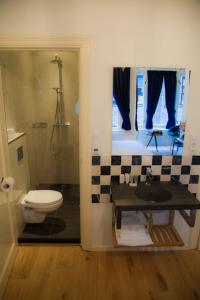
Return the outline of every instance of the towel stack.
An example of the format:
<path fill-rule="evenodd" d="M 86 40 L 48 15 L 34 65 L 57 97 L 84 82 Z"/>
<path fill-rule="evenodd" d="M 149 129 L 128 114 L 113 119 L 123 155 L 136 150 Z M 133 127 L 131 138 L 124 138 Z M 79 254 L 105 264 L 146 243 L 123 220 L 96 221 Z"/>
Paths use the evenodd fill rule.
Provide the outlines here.
<path fill-rule="evenodd" d="M 142 213 L 130 212 L 123 212 L 122 215 L 122 222 L 121 229 L 115 229 L 116 237 L 118 245 L 137 246 L 151 245 L 154 243 L 153 242 L 145 226 L 146 221 Z"/>

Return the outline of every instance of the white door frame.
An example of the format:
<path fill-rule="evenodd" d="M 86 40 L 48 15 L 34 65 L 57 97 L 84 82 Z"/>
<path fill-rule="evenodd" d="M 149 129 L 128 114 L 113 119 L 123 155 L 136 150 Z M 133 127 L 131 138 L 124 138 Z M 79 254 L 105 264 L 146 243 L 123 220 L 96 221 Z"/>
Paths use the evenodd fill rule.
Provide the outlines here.
<path fill-rule="evenodd" d="M 79 150 L 80 170 L 80 207 L 81 229 L 81 244 L 82 248 L 87 250 L 91 247 L 92 237 L 91 214 L 91 202 L 90 198 L 91 190 L 90 184 L 91 172 L 91 139 L 90 116 L 90 96 L 89 92 L 90 52 L 90 39 L 86 36 L 73 36 L 58 37 L 45 36 L 45 37 L 11 37 L 0 37 L 0 51 L 5 50 L 47 50 L 60 49 L 64 50 L 75 49 L 79 50 L 79 98 L 80 104 L 79 127 L 79 142 L 80 146 Z"/>
<path fill-rule="evenodd" d="M 4 262 L 3 267 L 0 274 L 0 299 L 1 299 L 9 274 L 10 271 L 14 260 L 16 252 L 16 239 L 14 225 L 11 205 L 12 197 L 12 193 L 10 193 L 6 194 L 1 192 L 3 198 L 5 198 L 5 205 L 7 206 L 8 214 L 7 226 L 9 226 L 9 228 L 11 235 L 10 246 L 8 250 L 7 256 Z M 0 66 L 0 158 L 1 176 L 6 177 L 10 175 L 11 175 L 10 170 L 8 150 L 7 136 L 6 129 L 5 111 L 3 98 L 2 87 L 2 71 Z M 2 178 L 0 176 L 0 182 Z M 1 244 L 0 247 L 2 246 Z"/>

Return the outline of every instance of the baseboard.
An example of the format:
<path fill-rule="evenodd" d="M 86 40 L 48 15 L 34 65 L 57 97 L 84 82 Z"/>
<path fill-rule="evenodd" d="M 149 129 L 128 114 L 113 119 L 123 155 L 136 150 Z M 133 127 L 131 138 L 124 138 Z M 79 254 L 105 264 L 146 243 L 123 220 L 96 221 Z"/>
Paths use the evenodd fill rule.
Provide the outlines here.
<path fill-rule="evenodd" d="M 0 300 L 2 299 L 3 295 L 7 282 L 12 266 L 15 258 L 17 249 L 17 246 L 14 242 L 10 250 L 5 264 L 1 275 L 0 276 Z"/>
<path fill-rule="evenodd" d="M 138 251 L 145 252 L 151 252 L 176 251 L 183 251 L 192 249 L 187 246 L 177 247 L 134 247 L 119 247 L 119 248 L 112 246 L 94 245 L 92 246 L 82 246 L 82 249 L 86 251 L 92 251 L 96 252 L 100 251 L 104 252 L 108 251 L 119 252 L 140 252 Z"/>

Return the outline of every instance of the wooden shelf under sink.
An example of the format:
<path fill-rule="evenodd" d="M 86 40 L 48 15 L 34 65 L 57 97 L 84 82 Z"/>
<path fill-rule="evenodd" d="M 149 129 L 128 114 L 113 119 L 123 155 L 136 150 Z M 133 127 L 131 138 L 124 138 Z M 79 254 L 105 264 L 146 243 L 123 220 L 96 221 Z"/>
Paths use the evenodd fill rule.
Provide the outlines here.
<path fill-rule="evenodd" d="M 169 223 L 167 224 L 159 225 L 155 225 L 151 220 L 149 223 L 147 228 L 153 242 L 152 244 L 147 245 L 143 246 L 141 245 L 136 246 L 120 245 L 118 244 L 115 232 L 115 222 L 116 220 L 114 216 L 113 220 L 113 238 L 114 246 L 117 247 L 129 248 L 146 247 L 172 247 L 176 246 L 181 247 L 179 246 L 184 246 L 184 243 L 176 229 L 173 223 L 174 219 L 174 211 L 170 211 L 169 216 Z"/>
<path fill-rule="evenodd" d="M 166 224 L 168 225 L 152 225 L 149 230 L 149 233 L 154 243 L 153 246 L 157 247 L 172 246 L 183 246 L 184 244 L 180 236 L 174 226 L 175 225 L 170 225 Z"/>
<path fill-rule="evenodd" d="M 175 225 L 170 225 L 166 224 L 168 225 L 152 225 L 150 229 L 149 228 L 149 233 L 153 242 L 153 244 L 143 246 L 137 245 L 139 246 L 118 245 L 115 233 L 115 228 L 113 228 L 113 238 L 114 246 L 117 247 L 129 248 L 146 247 L 165 247 L 184 246 L 184 243 L 181 238 L 174 226 Z"/>

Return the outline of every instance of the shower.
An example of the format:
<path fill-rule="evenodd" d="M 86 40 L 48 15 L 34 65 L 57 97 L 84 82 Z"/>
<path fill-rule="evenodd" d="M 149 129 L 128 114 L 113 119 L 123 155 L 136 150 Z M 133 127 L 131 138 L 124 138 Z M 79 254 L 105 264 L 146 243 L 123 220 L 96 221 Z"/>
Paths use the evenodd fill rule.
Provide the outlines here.
<path fill-rule="evenodd" d="M 56 54 L 53 60 L 51 60 L 51 63 L 59 65 L 58 66 L 58 76 L 59 78 L 58 87 L 53 87 L 53 89 L 56 93 L 56 108 L 55 112 L 54 121 L 52 128 L 50 143 L 51 154 L 54 155 L 61 153 L 62 153 L 62 146 L 63 128 L 70 126 L 70 122 L 65 122 L 65 114 L 64 99 L 64 95 L 62 77 L 62 61 L 60 57 Z"/>
<path fill-rule="evenodd" d="M 13 195 L 24 213 L 18 214 L 19 220 L 17 228 L 18 243 L 80 243 L 80 178 L 79 143 L 80 139 L 79 132 L 79 108 L 77 104 L 79 96 L 79 51 L 72 49 L 60 49 L 16 49 L 0 51 L 0 64 L 5 64 L 2 69 L 1 88 L 2 103 L 5 109 L 7 128 L 13 127 L 12 132 L 16 130 L 16 138 L 8 142 L 8 155 L 11 161 L 10 172 L 16 179 L 18 184 L 17 188 L 24 195 L 19 202 L 18 195 Z M 33 203 L 32 213 L 23 202 L 25 195 L 29 194 L 42 207 L 43 215 L 38 212 L 38 204 Z M 18 154 L 24 155 L 18 164 L 16 160 L 16 149 L 20 150 Z M 29 223 L 29 221 L 42 221 L 43 216 L 43 223 Z M 32 215 L 32 219 L 28 218 Z"/>

